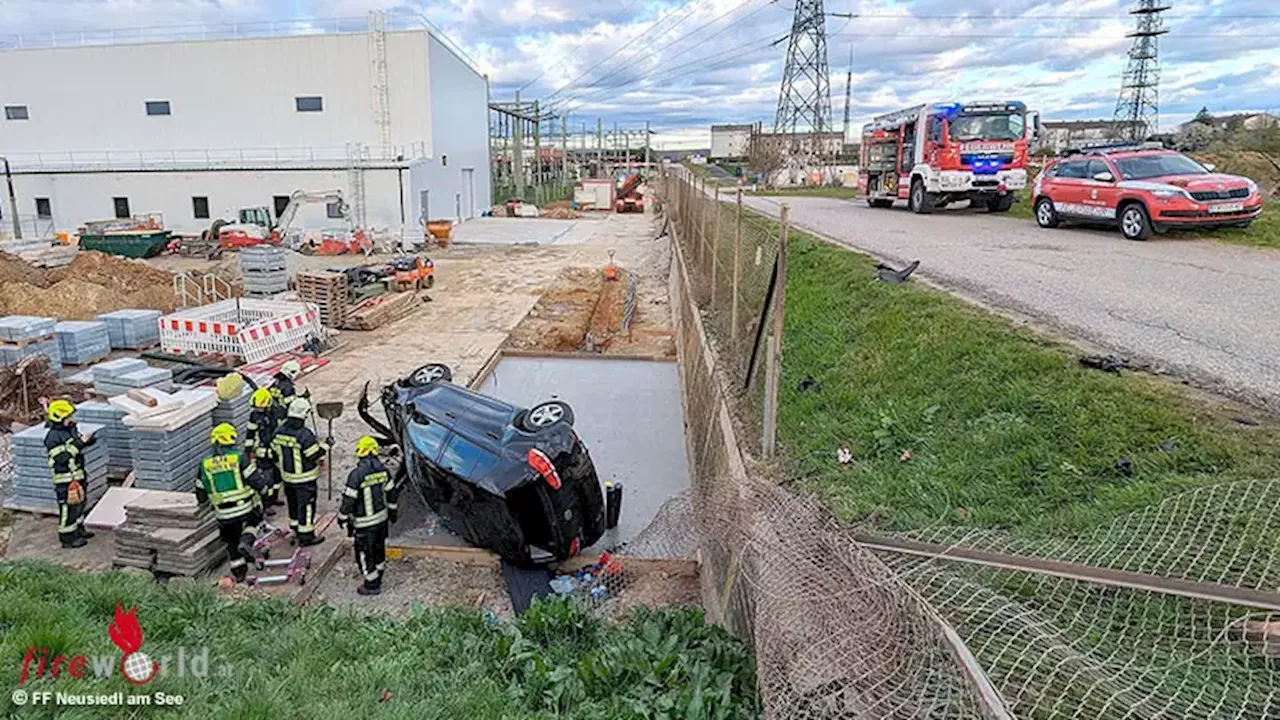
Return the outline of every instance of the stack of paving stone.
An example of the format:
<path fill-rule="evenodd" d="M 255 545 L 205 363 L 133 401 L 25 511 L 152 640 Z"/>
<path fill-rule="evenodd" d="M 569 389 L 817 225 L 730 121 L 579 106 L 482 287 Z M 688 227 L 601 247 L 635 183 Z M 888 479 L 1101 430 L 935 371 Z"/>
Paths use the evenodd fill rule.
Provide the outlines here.
<path fill-rule="evenodd" d="M 107 395 L 118 395 L 126 393 L 130 390 L 151 387 L 156 387 L 167 391 L 173 387 L 171 369 L 149 367 L 145 361 L 134 358 L 121 358 L 97 365 L 92 368 L 94 380 L 94 389 Z"/>
<path fill-rule="evenodd" d="M 219 539 L 217 524 L 210 507 L 198 504 L 193 493 L 150 491 L 124 505 L 125 518 L 115 531 L 115 565 L 137 567 L 157 573 L 188 576 L 196 576 L 218 566 L 225 558 L 225 548 Z"/>
<path fill-rule="evenodd" d="M 0 319 L 0 365 L 6 366 L 16 364 L 30 355 L 41 354 L 48 356 L 53 371 L 61 371 L 61 352 L 55 331 L 57 322 L 52 318 L 25 316 L 8 316 Z"/>
<path fill-rule="evenodd" d="M 124 309 L 99 315 L 97 319 L 106 323 L 111 349 L 142 349 L 159 344 L 159 319 L 163 313 L 157 310 L 135 309 Z"/>
<path fill-rule="evenodd" d="M 140 403 L 126 395 L 113 397 L 109 401 L 112 405 L 127 410 L 123 422 L 129 429 L 135 488 L 177 491 L 189 491 L 194 488 L 201 462 L 208 450 L 209 435 L 212 428 L 212 412 L 217 404 L 215 393 L 208 389 L 185 390 L 170 394 L 149 387 L 142 392 L 154 400 L 155 404 L 150 406 Z"/>
<path fill-rule="evenodd" d="M 95 401 L 87 401 L 76 406 L 76 416 L 78 421 L 102 425 L 103 429 L 98 432 L 98 444 L 105 444 L 107 452 L 107 474 L 109 479 L 124 479 L 132 470 L 131 431 L 122 423 L 127 411 L 105 402 Z"/>
<path fill-rule="evenodd" d="M 239 436 L 243 440 L 251 409 L 250 403 L 251 393 L 247 385 L 238 397 L 227 400 L 219 400 L 217 405 L 212 412 L 212 424 L 216 426 L 222 423 L 229 423 L 235 427 Z"/>
<path fill-rule="evenodd" d="M 267 245 L 258 245 L 241 249 L 240 266 L 243 278 L 244 292 L 248 296 L 264 297 L 287 291 L 289 282 L 285 250 L 279 247 Z"/>
<path fill-rule="evenodd" d="M 61 360 L 64 365 L 85 365 L 105 358 L 110 353 L 110 342 L 106 323 L 93 321 L 63 321 L 55 324 L 55 331 L 61 354 Z"/>
<path fill-rule="evenodd" d="M 11 443 L 13 460 L 12 481 L 5 508 L 27 511 L 39 511 L 57 514 L 58 507 L 44 441 L 47 430 L 43 425 L 36 425 L 13 435 Z M 86 497 L 86 511 L 107 491 L 108 453 L 107 444 L 100 439 L 83 450 L 82 457 L 86 476 L 84 486 Z M 101 430 L 101 425 L 78 423 L 78 430 L 83 437 L 89 438 Z"/>

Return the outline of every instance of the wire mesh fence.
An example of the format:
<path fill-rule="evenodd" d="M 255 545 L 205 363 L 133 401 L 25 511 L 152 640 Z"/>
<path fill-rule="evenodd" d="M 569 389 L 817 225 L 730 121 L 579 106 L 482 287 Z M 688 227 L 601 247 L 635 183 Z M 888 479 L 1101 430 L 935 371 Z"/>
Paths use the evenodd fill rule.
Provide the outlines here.
<path fill-rule="evenodd" d="M 873 411 L 855 401 L 859 395 L 885 392 L 877 387 L 819 388 L 850 363 L 906 362 L 905 371 L 944 397 L 957 395 L 956 382 L 976 382 L 964 373 L 930 375 L 928 347 L 951 329 L 926 299 L 897 292 L 887 305 L 890 316 L 908 303 L 932 325 L 888 340 L 908 349 L 895 353 L 862 342 L 888 321 L 841 301 L 841 271 L 803 244 L 783 251 L 783 264 L 831 281 L 819 290 L 784 295 L 788 333 L 776 390 L 791 428 L 781 461 L 762 460 L 761 436 L 769 406 L 762 377 L 745 378 L 769 341 L 761 327 L 776 320 L 766 304 L 780 247 L 787 247 L 785 220 L 753 214 L 677 170 L 662 178 L 663 205 L 677 248 L 670 295 L 677 326 L 693 484 L 687 507 L 662 520 L 646 540 L 647 552 L 660 552 L 676 536 L 698 547 L 704 603 L 710 615 L 753 644 L 765 718 L 1280 718 L 1280 481 L 1262 480 L 1195 486 L 1110 520 L 1056 533 L 1029 533 L 1002 528 L 1000 521 L 966 522 L 992 504 L 989 477 L 949 478 L 928 425 L 943 421 L 935 404 L 890 403 Z M 967 425 L 967 453 L 989 443 L 1018 458 L 1025 419 L 1003 407 L 990 407 Z M 802 493 L 829 472 L 839 472 L 856 491 L 852 524 L 835 521 L 827 507 Z M 1091 507 L 1093 490 L 1064 484 L 1064 498 L 1043 478 L 1024 478 L 1028 493 Z M 866 417 L 843 417 L 833 426 L 805 424 L 797 417 L 836 401 Z M 1132 461 L 1191 472 L 1171 441 Z M 797 322 L 834 313 L 853 321 L 805 328 Z M 1083 470 L 1066 462 L 1052 471 L 1078 477 Z M 870 263 L 859 282 L 876 283 Z M 966 352 L 993 352 L 979 343 Z M 895 293 L 888 282 L 874 292 Z M 962 355 L 947 360 L 963 369 Z M 1029 511 L 1013 502 L 1005 510 Z M 919 465 L 927 472 L 899 472 Z"/>

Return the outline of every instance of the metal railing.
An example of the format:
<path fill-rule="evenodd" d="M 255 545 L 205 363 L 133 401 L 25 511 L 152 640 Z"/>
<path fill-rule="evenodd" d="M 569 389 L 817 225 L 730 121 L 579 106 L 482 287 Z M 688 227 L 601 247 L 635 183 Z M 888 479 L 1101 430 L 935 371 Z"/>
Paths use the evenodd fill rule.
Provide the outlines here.
<path fill-rule="evenodd" d="M 145 150 L 83 150 L 40 152 L 20 152 L 7 154 L 13 173 L 61 171 L 126 170 L 152 170 L 280 167 L 291 168 L 325 167 L 346 168 L 352 164 L 352 157 L 347 146 L 330 147 L 300 147 Z M 393 147 L 385 155 L 376 148 L 370 148 L 355 161 L 362 167 L 377 166 L 426 158 L 426 142 Z"/>

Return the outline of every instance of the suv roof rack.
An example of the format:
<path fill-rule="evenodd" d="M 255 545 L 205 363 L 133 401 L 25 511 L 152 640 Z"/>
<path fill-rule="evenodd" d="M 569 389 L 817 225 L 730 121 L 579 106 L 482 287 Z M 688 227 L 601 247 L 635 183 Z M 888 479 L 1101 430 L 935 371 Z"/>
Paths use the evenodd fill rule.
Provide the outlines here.
<path fill-rule="evenodd" d="M 1064 157 L 1077 154 L 1094 155 L 1112 152 L 1118 152 L 1144 150 L 1162 150 L 1167 148 L 1161 141 L 1146 141 L 1144 142 L 1124 142 L 1067 149 L 1063 154 Z"/>

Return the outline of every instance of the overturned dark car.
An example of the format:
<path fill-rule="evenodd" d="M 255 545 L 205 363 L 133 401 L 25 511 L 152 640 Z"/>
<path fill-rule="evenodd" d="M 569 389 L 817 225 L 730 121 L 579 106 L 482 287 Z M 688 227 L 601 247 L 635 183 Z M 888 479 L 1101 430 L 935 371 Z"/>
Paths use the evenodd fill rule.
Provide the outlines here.
<path fill-rule="evenodd" d="M 491 549 L 508 561 L 523 565 L 567 559 L 598 540 L 607 529 L 604 500 L 597 474 L 587 450 L 574 431 L 572 409 L 556 399 L 526 410 L 453 384 L 449 367 L 430 363 L 381 390 L 381 401 L 388 421 L 385 425 L 370 415 L 367 390 L 358 407 L 364 421 L 403 451 L 403 470 L 447 528 L 475 546 Z"/>

